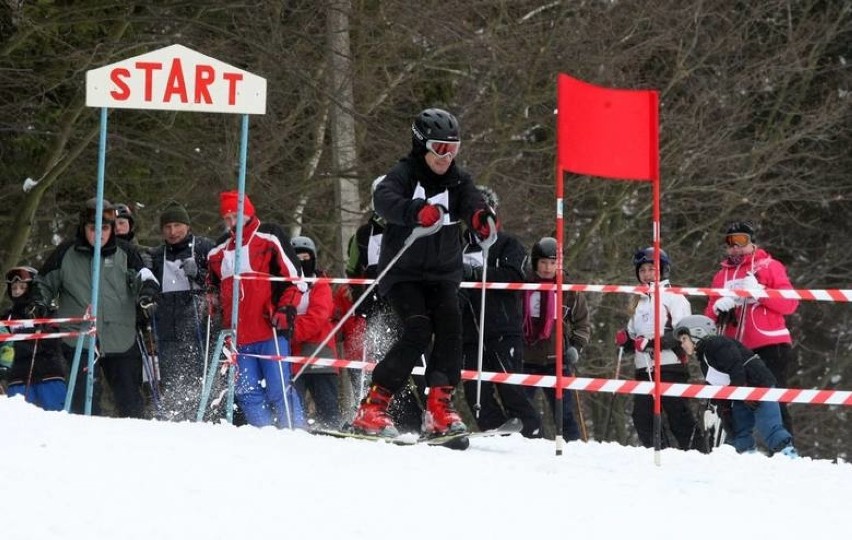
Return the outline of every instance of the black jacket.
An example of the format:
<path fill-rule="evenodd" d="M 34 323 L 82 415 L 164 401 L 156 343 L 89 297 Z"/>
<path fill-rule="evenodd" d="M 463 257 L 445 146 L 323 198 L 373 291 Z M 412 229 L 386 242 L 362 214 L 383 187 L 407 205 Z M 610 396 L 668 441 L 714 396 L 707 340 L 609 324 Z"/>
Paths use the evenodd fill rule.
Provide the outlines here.
<path fill-rule="evenodd" d="M 197 332 L 206 317 L 204 297 L 207 274 L 207 255 L 213 247 L 212 240 L 197 236 L 190 233 L 184 240 L 173 245 L 164 243 L 150 251 L 153 265 L 152 271 L 159 282 L 161 292 L 156 313 L 157 331 L 157 338 L 166 341 L 197 341 Z M 192 279 L 186 278 L 180 268 L 180 262 L 193 257 L 198 269 L 198 274 Z"/>
<path fill-rule="evenodd" d="M 714 378 L 714 371 L 730 376 L 730 385 L 735 386 L 768 387 L 775 387 L 776 379 L 760 357 L 739 342 L 731 338 L 723 336 L 712 336 L 701 340 L 696 347 L 696 354 L 703 374 L 708 383 L 719 385 L 719 381 Z"/>
<path fill-rule="evenodd" d="M 36 383 L 51 380 L 64 380 L 66 373 L 65 363 L 59 339 L 44 339 L 40 340 L 17 341 L 9 343 L 14 349 L 14 360 L 7 376 L 9 384 L 19 384 Z M 3 318 L 15 320 L 31 318 L 26 312 L 26 307 L 31 303 L 29 291 L 24 297 L 16 301 L 11 308 L 3 314 Z M 14 334 L 27 334 L 40 331 L 47 332 L 55 332 L 59 330 L 54 327 L 30 328 L 15 326 L 8 329 Z M 32 376 L 29 375 L 32 366 Z"/>
<path fill-rule="evenodd" d="M 485 339 L 491 339 L 503 336 L 523 336 L 522 292 L 488 289 L 486 293 L 485 318 Z M 489 283 L 524 283 L 523 265 L 526 253 L 520 241 L 515 237 L 500 231 L 494 244 L 489 248 L 486 278 Z M 460 290 L 460 300 L 463 319 L 463 329 L 464 343 L 477 342 L 482 293 L 480 289 L 466 289 Z M 482 252 L 471 232 L 467 231 L 464 236 L 465 241 L 464 254 Z"/>
<path fill-rule="evenodd" d="M 403 254 L 379 285 L 380 293 L 385 295 L 395 283 L 410 281 L 449 281 L 460 283 L 462 278 L 461 238 L 459 220 L 463 219 L 469 223 L 475 210 L 487 208 L 470 176 L 453 162 L 445 175 L 435 175 L 426 164 L 423 156 L 413 152 L 396 164 L 376 188 L 374 195 L 375 212 L 387 221 L 382 243 L 379 266 L 380 274 L 399 252 L 414 228 L 418 226 L 417 216 L 420 209 L 427 204 L 427 200 L 445 194 L 449 213 L 445 217 L 445 225 L 436 233 L 419 239 Z"/>

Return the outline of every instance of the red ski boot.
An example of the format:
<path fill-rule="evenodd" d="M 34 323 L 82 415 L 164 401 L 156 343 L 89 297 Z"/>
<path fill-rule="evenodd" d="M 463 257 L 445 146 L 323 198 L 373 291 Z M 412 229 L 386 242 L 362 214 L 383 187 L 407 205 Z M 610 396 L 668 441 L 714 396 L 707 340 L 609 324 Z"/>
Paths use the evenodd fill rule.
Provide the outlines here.
<path fill-rule="evenodd" d="M 424 413 L 422 427 L 423 437 L 451 434 L 459 434 L 467 432 L 468 428 L 462 421 L 458 413 L 454 408 L 452 399 L 455 387 L 450 386 L 430 387 L 427 402 L 427 409 Z"/>
<path fill-rule="evenodd" d="M 388 407 L 393 394 L 388 390 L 377 385 L 372 385 L 367 395 L 362 401 L 352 423 L 352 427 L 357 432 L 391 438 L 398 437 L 399 433 L 387 412 Z"/>

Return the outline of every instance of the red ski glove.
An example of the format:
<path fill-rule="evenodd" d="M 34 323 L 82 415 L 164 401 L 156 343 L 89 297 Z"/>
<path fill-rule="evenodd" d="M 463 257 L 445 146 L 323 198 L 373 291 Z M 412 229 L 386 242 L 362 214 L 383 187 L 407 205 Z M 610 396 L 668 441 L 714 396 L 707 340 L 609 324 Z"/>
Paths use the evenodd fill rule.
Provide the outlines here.
<path fill-rule="evenodd" d="M 497 220 L 496 215 L 489 209 L 480 209 L 475 212 L 472 217 L 471 223 L 475 232 L 480 238 L 484 239 L 489 237 L 491 233 L 491 229 L 487 218 L 491 218 L 496 226 Z"/>
<path fill-rule="evenodd" d="M 645 352 L 645 349 L 649 347 L 649 345 L 653 346 L 653 341 L 645 337 L 640 336 L 633 340 L 634 346 L 634 350 L 637 352 Z"/>
<path fill-rule="evenodd" d="M 440 218 L 441 214 L 438 206 L 426 203 L 418 212 L 417 219 L 419 224 L 424 227 L 429 227 L 435 224 Z"/>
<path fill-rule="evenodd" d="M 615 339 L 616 346 L 623 347 L 627 344 L 629 340 L 629 336 L 626 329 L 621 329 L 616 332 Z"/>

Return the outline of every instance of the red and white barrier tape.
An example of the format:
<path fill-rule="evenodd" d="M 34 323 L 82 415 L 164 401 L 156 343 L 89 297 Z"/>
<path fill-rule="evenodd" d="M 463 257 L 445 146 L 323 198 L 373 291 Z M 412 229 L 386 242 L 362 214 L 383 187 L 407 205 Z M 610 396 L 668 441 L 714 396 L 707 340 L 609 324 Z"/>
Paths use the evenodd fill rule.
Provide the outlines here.
<path fill-rule="evenodd" d="M 47 339 L 65 338 L 76 337 L 83 335 L 91 335 L 95 333 L 94 326 L 92 329 L 82 332 L 75 331 L 73 332 L 55 332 L 51 333 L 43 332 L 39 332 L 19 334 L 0 334 L 0 342 L 21 341 Z"/>
<path fill-rule="evenodd" d="M 724 296 L 750 298 L 787 299 L 833 302 L 852 302 L 852 289 L 731 289 L 700 287 L 684 287 L 670 286 L 665 289 L 670 292 L 691 296 Z M 650 287 L 643 285 L 605 285 L 564 283 L 562 287 L 563 291 L 610 293 L 647 294 Z M 365 279 L 343 278 L 286 278 L 252 274 L 250 275 L 240 275 L 240 279 L 250 280 L 322 282 L 332 284 L 348 284 L 367 285 L 372 284 L 375 280 Z M 553 284 L 521 283 L 486 283 L 485 289 L 520 291 L 525 290 L 556 290 L 557 286 Z M 481 289 L 483 285 L 479 282 L 461 282 L 461 288 Z"/>
<path fill-rule="evenodd" d="M 30 328 L 36 325 L 43 324 L 60 324 L 58 323 L 73 324 L 87 322 L 95 322 L 97 318 L 84 316 L 85 317 L 61 318 L 51 318 L 29 319 L 5 320 L 0 320 L 0 327 L 19 327 Z"/>
<path fill-rule="evenodd" d="M 661 394 L 665 396 L 704 399 L 718 399 L 799 403 L 852 406 L 852 391 L 745 387 L 671 383 L 662 382 L 661 387 Z M 575 377 L 563 377 L 563 388 L 569 390 L 626 394 L 641 394 L 650 395 L 654 393 L 654 383 L 650 381 L 603 379 Z M 550 388 L 556 388 L 556 375 L 535 375 L 488 372 L 482 372 L 482 381 L 488 382 Z M 312 358 L 301 356 L 245 355 L 263 359 L 286 361 L 299 364 L 308 364 L 339 368 L 360 369 L 372 371 L 376 364 L 367 362 L 341 359 Z M 462 380 L 477 380 L 477 372 L 469 370 L 462 370 Z M 418 366 L 412 372 L 417 375 L 424 375 L 425 368 Z"/>

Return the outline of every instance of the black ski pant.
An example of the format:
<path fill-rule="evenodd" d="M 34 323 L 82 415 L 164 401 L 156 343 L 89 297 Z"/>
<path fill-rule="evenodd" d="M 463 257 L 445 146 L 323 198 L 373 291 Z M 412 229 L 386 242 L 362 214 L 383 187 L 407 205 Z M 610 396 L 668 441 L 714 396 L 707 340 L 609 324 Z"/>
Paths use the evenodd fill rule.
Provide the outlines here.
<path fill-rule="evenodd" d="M 426 281 L 422 282 L 400 282 L 393 285 L 386 297 L 403 325 L 402 334 L 375 369 L 372 378 L 373 383 L 395 392 L 403 386 L 414 367 L 432 343 L 432 351 L 427 361 L 426 374 L 426 383 L 428 387 L 445 386 L 457 386 L 460 380 L 462 357 L 461 315 L 458 299 L 458 283 L 449 281 Z"/>
<path fill-rule="evenodd" d="M 479 415 L 476 420 L 480 430 L 486 430 L 498 427 L 510 418 L 519 418 L 523 424 L 522 435 L 529 438 L 541 436 L 541 418 L 522 387 L 509 384 L 496 384 L 483 381 L 481 386 Z M 482 367 L 484 371 L 504 373 L 521 373 L 524 345 L 522 336 L 507 336 L 486 339 L 484 342 Z M 464 343 L 464 363 L 465 369 L 476 371 L 478 367 L 478 343 Z M 464 382 L 465 397 L 471 410 L 476 414 L 477 380 Z"/>
<path fill-rule="evenodd" d="M 689 405 L 689 400 L 682 398 L 667 396 L 662 396 L 661 409 L 665 414 L 671 431 L 677 441 L 679 448 L 684 450 L 695 449 L 707 452 L 703 431 L 698 425 Z M 650 448 L 654 446 L 653 437 L 654 402 L 653 396 L 648 394 L 634 394 L 634 399 L 632 417 L 635 429 L 643 446 Z M 687 384 L 689 379 L 689 374 L 685 365 L 663 365 L 660 374 L 660 381 Z M 649 380 L 649 375 L 647 369 L 639 369 L 635 371 L 635 380 Z M 667 439 L 664 432 L 662 437 L 663 447 L 667 447 Z"/>
<path fill-rule="evenodd" d="M 100 399 L 101 390 L 99 373 L 102 373 L 112 392 L 119 417 L 142 418 L 144 405 L 141 389 L 142 383 L 142 357 L 135 341 L 130 349 L 122 353 L 104 354 L 96 359 L 93 395 L 92 400 L 92 415 L 101 415 Z M 80 361 L 80 368 L 77 374 L 75 390 L 72 399 L 71 412 L 80 414 L 84 412 L 86 388 L 88 351 L 83 348 Z M 70 374 L 74 356 L 74 347 L 62 344 L 63 351 Z"/>
<path fill-rule="evenodd" d="M 788 383 L 789 367 L 792 362 L 793 356 L 791 344 L 775 344 L 759 348 L 753 350 L 764 362 L 776 379 L 776 387 L 783 388 L 788 388 Z M 786 403 L 779 402 L 779 406 L 781 410 L 782 421 L 785 428 L 793 436 L 792 420 L 788 411 Z"/>

